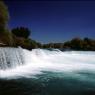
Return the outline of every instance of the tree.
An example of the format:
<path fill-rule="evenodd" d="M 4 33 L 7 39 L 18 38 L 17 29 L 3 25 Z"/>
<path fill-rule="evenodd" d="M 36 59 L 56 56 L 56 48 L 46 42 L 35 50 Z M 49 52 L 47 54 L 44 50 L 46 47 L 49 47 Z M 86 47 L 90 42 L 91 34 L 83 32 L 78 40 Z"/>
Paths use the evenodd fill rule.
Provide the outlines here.
<path fill-rule="evenodd" d="M 6 6 L 3 1 L 0 1 L 0 33 L 4 32 L 6 30 L 7 22 L 8 24 L 9 15 L 8 10 Z"/>
<path fill-rule="evenodd" d="M 79 38 L 75 38 L 71 40 L 71 48 L 77 50 L 81 50 L 83 46 L 82 43 L 83 41 Z"/>
<path fill-rule="evenodd" d="M 13 29 L 12 28 L 12 32 L 15 36 L 19 37 L 28 38 L 31 33 L 29 29 L 24 27 L 18 27 Z"/>

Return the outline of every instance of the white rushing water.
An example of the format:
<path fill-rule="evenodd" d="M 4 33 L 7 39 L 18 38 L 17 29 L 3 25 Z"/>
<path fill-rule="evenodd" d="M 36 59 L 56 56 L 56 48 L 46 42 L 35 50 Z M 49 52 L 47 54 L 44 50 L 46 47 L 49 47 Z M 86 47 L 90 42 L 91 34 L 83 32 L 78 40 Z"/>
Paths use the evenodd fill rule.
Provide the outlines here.
<path fill-rule="evenodd" d="M 2 69 L 1 67 L 0 72 L 0 78 L 11 78 L 28 77 L 33 77 L 35 75 L 44 73 L 43 72 L 43 71 L 58 72 L 64 72 L 71 73 L 75 74 L 80 71 L 89 71 L 94 73 L 95 71 L 95 52 L 91 52 L 77 51 L 71 51 L 63 52 L 59 50 L 53 50 L 53 51 L 42 49 L 35 49 L 31 51 L 25 50 L 26 49 L 21 49 L 21 48 L 17 50 L 15 49 L 10 49 L 12 48 L 8 49 L 7 48 L 4 50 L 0 49 L 0 57 L 1 63 L 0 64 L 4 64 L 5 66 L 6 67 L 8 63 L 7 64 L 7 60 L 10 60 L 10 64 L 15 65 L 16 63 L 16 66 L 11 66 L 11 68 Z M 6 51 L 6 53 L 1 53 L 1 52 L 5 52 Z M 7 51 L 11 52 L 12 53 L 8 53 Z M 4 59 L 4 63 L 3 60 L 1 60 L 1 59 Z M 2 54 L 3 54 L 3 58 L 2 58 Z"/>

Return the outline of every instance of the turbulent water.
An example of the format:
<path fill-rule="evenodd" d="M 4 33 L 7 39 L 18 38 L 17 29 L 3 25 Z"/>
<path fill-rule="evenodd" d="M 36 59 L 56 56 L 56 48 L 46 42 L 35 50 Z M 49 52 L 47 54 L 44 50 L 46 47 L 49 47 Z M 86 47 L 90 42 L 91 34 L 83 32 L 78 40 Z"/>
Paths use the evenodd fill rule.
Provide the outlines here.
<path fill-rule="evenodd" d="M 55 49 L 52 51 L 41 49 L 35 49 L 31 51 L 30 51 L 23 49 L 20 48 L 16 49 L 11 48 L 5 49 L 7 48 L 2 49 L 1 47 L 0 52 L 0 63 L 1 67 L 0 72 L 0 78 L 9 78 L 28 77 L 32 77 L 37 74 L 42 74 L 44 71 L 59 72 L 63 73 L 61 72 L 71 73 L 76 75 L 79 76 L 79 73 L 82 72 L 90 72 L 94 73 L 95 71 L 95 54 L 94 52 L 70 51 L 66 52 L 62 52 L 59 50 Z M 3 70 L 2 69 L 2 68 L 7 68 Z"/>
<path fill-rule="evenodd" d="M 23 90 L 21 90 L 27 92 L 26 94 L 23 92 L 23 94 L 16 94 L 18 95 L 95 95 L 95 56 L 95 52 L 89 52 L 91 51 L 86 52 L 82 51 L 69 51 L 63 52 L 59 50 L 55 49 L 51 51 L 50 50 L 40 49 L 35 49 L 31 51 L 19 48 L 0 48 L 0 79 L 4 80 L 6 79 L 9 81 L 15 79 L 17 83 L 18 83 L 22 82 L 23 85 L 25 86 L 27 84 L 28 86 L 28 87 Z M 34 83 L 36 87 L 37 84 L 37 89 L 41 89 L 39 90 L 41 91 L 37 90 L 37 91 L 33 90 L 33 83 Z M 19 89 L 23 88 L 24 87 L 22 85 Z M 34 92 L 33 91 L 36 92 L 34 94 L 30 94 Z M 24 85 L 23 82 L 24 80 L 25 84 Z M 32 88 L 32 92 L 30 92 Z M 24 90 L 29 89 L 26 91 Z M 19 87 L 19 86 L 20 85 L 16 86 Z M 3 91 L 5 89 L 4 87 Z M 75 88 L 76 90 L 76 91 L 74 90 Z M 2 94 L 0 94 L 0 95 L 4 95 Z M 11 81 L 9 84 L 10 85 Z"/>

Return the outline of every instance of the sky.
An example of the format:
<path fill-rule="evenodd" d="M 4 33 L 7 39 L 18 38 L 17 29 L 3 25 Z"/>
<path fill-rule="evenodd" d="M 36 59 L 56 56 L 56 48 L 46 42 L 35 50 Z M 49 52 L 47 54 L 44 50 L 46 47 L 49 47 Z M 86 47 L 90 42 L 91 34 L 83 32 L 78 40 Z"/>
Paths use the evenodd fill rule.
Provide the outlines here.
<path fill-rule="evenodd" d="M 10 29 L 22 26 L 27 27 L 31 30 L 31 34 L 30 37 L 35 40 L 42 43 L 58 42 L 62 42 L 70 40 L 75 37 L 79 37 L 81 38 L 88 37 L 94 39 L 95 37 L 95 1 L 73 1 L 69 0 L 59 1 L 47 1 L 33 0 L 35 1 L 27 0 L 13 0 L 15 1 L 10 0 L 6 0 L 5 3 L 8 7 L 8 8 L 10 15 L 9 25 Z"/>

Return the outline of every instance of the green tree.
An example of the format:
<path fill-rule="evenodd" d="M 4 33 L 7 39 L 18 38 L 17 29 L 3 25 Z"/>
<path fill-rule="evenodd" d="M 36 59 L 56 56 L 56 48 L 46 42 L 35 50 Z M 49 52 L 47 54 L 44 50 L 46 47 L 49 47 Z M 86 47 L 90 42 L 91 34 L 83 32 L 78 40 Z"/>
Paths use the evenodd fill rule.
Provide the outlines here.
<path fill-rule="evenodd" d="M 12 29 L 12 33 L 16 36 L 19 37 L 28 38 L 29 37 L 31 33 L 29 29 L 24 27 L 19 27 Z"/>
<path fill-rule="evenodd" d="M 4 32 L 6 30 L 7 22 L 8 24 L 9 15 L 8 10 L 6 6 L 3 1 L 0 1 L 0 33 Z"/>

